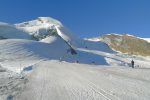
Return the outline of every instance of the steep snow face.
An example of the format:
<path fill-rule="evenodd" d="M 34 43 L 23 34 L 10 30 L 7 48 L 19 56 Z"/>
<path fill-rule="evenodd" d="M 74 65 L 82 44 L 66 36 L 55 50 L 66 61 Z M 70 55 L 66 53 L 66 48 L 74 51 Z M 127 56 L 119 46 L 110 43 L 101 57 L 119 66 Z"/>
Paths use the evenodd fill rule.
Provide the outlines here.
<path fill-rule="evenodd" d="M 3 34 L 1 35 L 6 37 L 1 37 L 2 38 L 17 38 L 21 39 L 23 38 L 33 40 L 35 40 L 48 43 L 49 42 L 55 38 L 51 35 L 57 34 L 57 36 L 61 37 L 64 41 L 65 42 L 75 47 L 79 47 L 81 48 L 85 47 L 85 43 L 86 41 L 80 38 L 74 34 L 68 29 L 64 26 L 63 27 L 62 23 L 52 18 L 48 17 L 40 17 L 35 20 L 30 21 L 21 23 L 20 24 L 10 25 L 4 23 L 0 23 L 4 26 L 6 26 L 8 27 L 2 30 L 5 31 L 0 34 Z M 96 47 L 94 46 L 93 46 L 94 48 Z"/>
<path fill-rule="evenodd" d="M 5 39 L 9 38 L 13 39 L 11 38 L 18 39 L 30 39 L 30 35 L 18 29 L 13 25 L 7 24 L 9 23 L 4 23 L 0 22 L 0 39 Z"/>
<path fill-rule="evenodd" d="M 48 34 L 48 30 L 50 29 L 54 29 L 54 26 L 62 26 L 61 22 L 58 21 L 52 18 L 48 17 L 38 17 L 37 19 L 30 21 L 17 24 L 15 24 L 16 26 L 17 27 L 28 33 L 32 35 L 47 35 Z"/>
<path fill-rule="evenodd" d="M 55 27 L 53 26 L 59 25 L 57 26 L 62 26 L 62 24 L 58 21 L 52 18 L 48 17 L 40 17 L 35 20 L 30 21 L 17 24 L 15 24 L 16 26 L 17 27 L 22 30 L 30 34 L 31 35 L 48 35 L 48 31 L 49 29 L 53 29 Z"/>
<path fill-rule="evenodd" d="M 7 39 L 5 40 L 0 40 L 0 65 L 6 68 L 15 72 L 20 72 L 25 67 L 27 67 L 36 63 L 37 63 L 42 60 L 48 59 L 59 60 L 59 58 L 63 56 L 68 48 L 68 46 L 63 43 L 61 39 L 57 39 L 57 41 L 54 41 L 50 43 L 45 43 L 34 41 L 29 40 L 15 39 Z"/>
<path fill-rule="evenodd" d="M 55 26 L 55 28 L 57 32 L 57 33 L 60 37 L 71 45 L 78 47 L 82 47 L 83 45 L 83 43 L 84 41 L 74 34 L 68 29 L 65 27 L 59 26 Z"/>
<path fill-rule="evenodd" d="M 64 40 L 67 42 L 68 41 L 70 43 L 76 45 L 74 44 L 78 44 L 76 43 L 82 40 L 80 39 L 75 35 L 71 33 L 73 32 L 70 32 L 67 28 L 62 25 L 62 23 L 57 20 L 54 19 L 49 17 L 40 17 L 35 20 L 30 21 L 21 23 L 19 24 L 15 24 L 18 29 L 23 30 L 23 31 L 28 33 L 38 40 L 40 40 L 44 42 L 45 40 L 45 38 L 49 37 L 54 33 L 58 35 Z M 43 38 L 44 40 L 44 41 L 42 40 Z"/>

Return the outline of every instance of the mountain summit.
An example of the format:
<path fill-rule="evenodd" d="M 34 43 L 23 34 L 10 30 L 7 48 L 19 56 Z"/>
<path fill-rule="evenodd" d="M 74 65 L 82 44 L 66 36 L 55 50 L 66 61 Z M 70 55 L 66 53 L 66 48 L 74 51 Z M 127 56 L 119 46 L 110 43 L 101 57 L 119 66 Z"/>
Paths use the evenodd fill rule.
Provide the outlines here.
<path fill-rule="evenodd" d="M 14 24 L 18 27 L 27 27 L 36 26 L 40 26 L 44 24 L 45 26 L 48 25 L 46 26 L 51 26 L 55 25 L 62 26 L 62 23 L 57 20 L 50 17 L 38 17 L 38 18 L 34 20 L 21 23 L 17 24 Z"/>
<path fill-rule="evenodd" d="M 39 18 L 29 21 L 12 25 L 10 24 L 5 24 L 1 23 L 0 28 L 0 38 L 1 36 L 0 45 L 0 52 L 4 52 L 3 53 L 0 57 L 2 59 L 7 59 L 3 57 L 7 57 L 8 62 L 2 61 L 1 64 L 12 70 L 15 70 L 16 66 L 18 70 L 19 62 L 30 62 L 29 64 L 26 63 L 21 65 L 21 69 L 31 64 L 31 65 L 38 62 L 38 61 L 47 59 L 52 60 L 56 60 L 70 62 L 76 62 L 84 64 L 89 64 L 93 63 L 97 65 L 101 64 L 102 65 L 106 65 L 111 64 L 105 60 L 106 55 L 107 57 L 107 53 L 114 53 L 108 46 L 106 43 L 102 42 L 96 42 L 85 40 L 81 38 L 80 38 L 67 29 L 62 23 L 52 18 L 48 17 L 39 17 Z M 93 51 L 101 51 L 101 53 L 97 54 Z M 10 60 L 15 57 L 14 61 Z M 14 64 L 9 64 L 11 63 L 16 63 Z M 17 60 L 21 61 L 17 62 Z M 11 29 L 12 27 L 13 31 Z M 32 58 L 32 62 L 29 61 L 31 61 Z"/>

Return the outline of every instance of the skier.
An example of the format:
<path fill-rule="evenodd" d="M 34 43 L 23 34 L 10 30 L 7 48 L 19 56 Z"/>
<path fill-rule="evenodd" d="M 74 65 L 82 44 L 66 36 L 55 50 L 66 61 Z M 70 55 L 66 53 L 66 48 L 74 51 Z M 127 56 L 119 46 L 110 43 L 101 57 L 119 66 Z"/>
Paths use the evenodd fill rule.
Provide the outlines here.
<path fill-rule="evenodd" d="M 133 69 L 134 67 L 134 61 L 132 59 L 131 63 Z"/>
<path fill-rule="evenodd" d="M 62 61 L 62 57 L 60 57 L 59 60 L 60 63 Z"/>
<path fill-rule="evenodd" d="M 79 63 L 79 61 L 77 60 L 74 62 Z"/>

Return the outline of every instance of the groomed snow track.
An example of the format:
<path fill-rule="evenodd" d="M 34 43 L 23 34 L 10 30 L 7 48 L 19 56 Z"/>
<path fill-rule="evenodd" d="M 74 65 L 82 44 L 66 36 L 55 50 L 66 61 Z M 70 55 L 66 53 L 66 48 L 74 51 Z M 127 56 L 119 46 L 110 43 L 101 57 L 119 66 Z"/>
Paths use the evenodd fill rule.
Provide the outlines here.
<path fill-rule="evenodd" d="M 107 68 L 104 66 L 100 68 L 93 66 L 77 64 L 72 64 L 64 62 L 50 61 L 43 61 L 42 63 L 38 64 L 29 77 L 28 76 L 29 81 L 26 85 L 24 91 L 19 95 L 15 97 L 14 96 L 14 100 L 138 100 L 136 99 L 143 100 L 149 100 L 150 96 L 150 90 L 149 92 L 150 86 L 150 79 L 147 80 L 141 77 L 137 78 L 133 78 L 134 76 L 133 72 L 134 73 L 136 71 L 130 72 L 132 71 L 124 72 L 120 72 L 121 70 L 125 70 L 127 69 L 115 68 Z M 150 70 L 147 70 L 147 74 L 150 71 Z M 139 71 L 140 73 L 143 71 Z"/>

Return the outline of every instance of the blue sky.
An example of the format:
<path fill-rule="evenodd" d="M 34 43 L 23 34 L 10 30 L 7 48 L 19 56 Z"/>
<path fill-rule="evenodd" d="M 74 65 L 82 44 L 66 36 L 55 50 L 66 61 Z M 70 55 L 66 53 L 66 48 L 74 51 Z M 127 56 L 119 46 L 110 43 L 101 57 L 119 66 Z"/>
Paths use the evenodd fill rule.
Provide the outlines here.
<path fill-rule="evenodd" d="M 81 37 L 92 37 L 99 36 L 103 34 L 112 33 L 117 33 L 121 34 L 123 33 L 127 33 L 142 37 L 149 37 L 150 39 L 150 0 L 0 0 L 0 21 L 3 22 L 13 23 L 17 23 L 30 20 L 35 19 L 40 16 L 50 16 L 59 20 L 66 26 L 75 34 L 79 35 Z"/>

